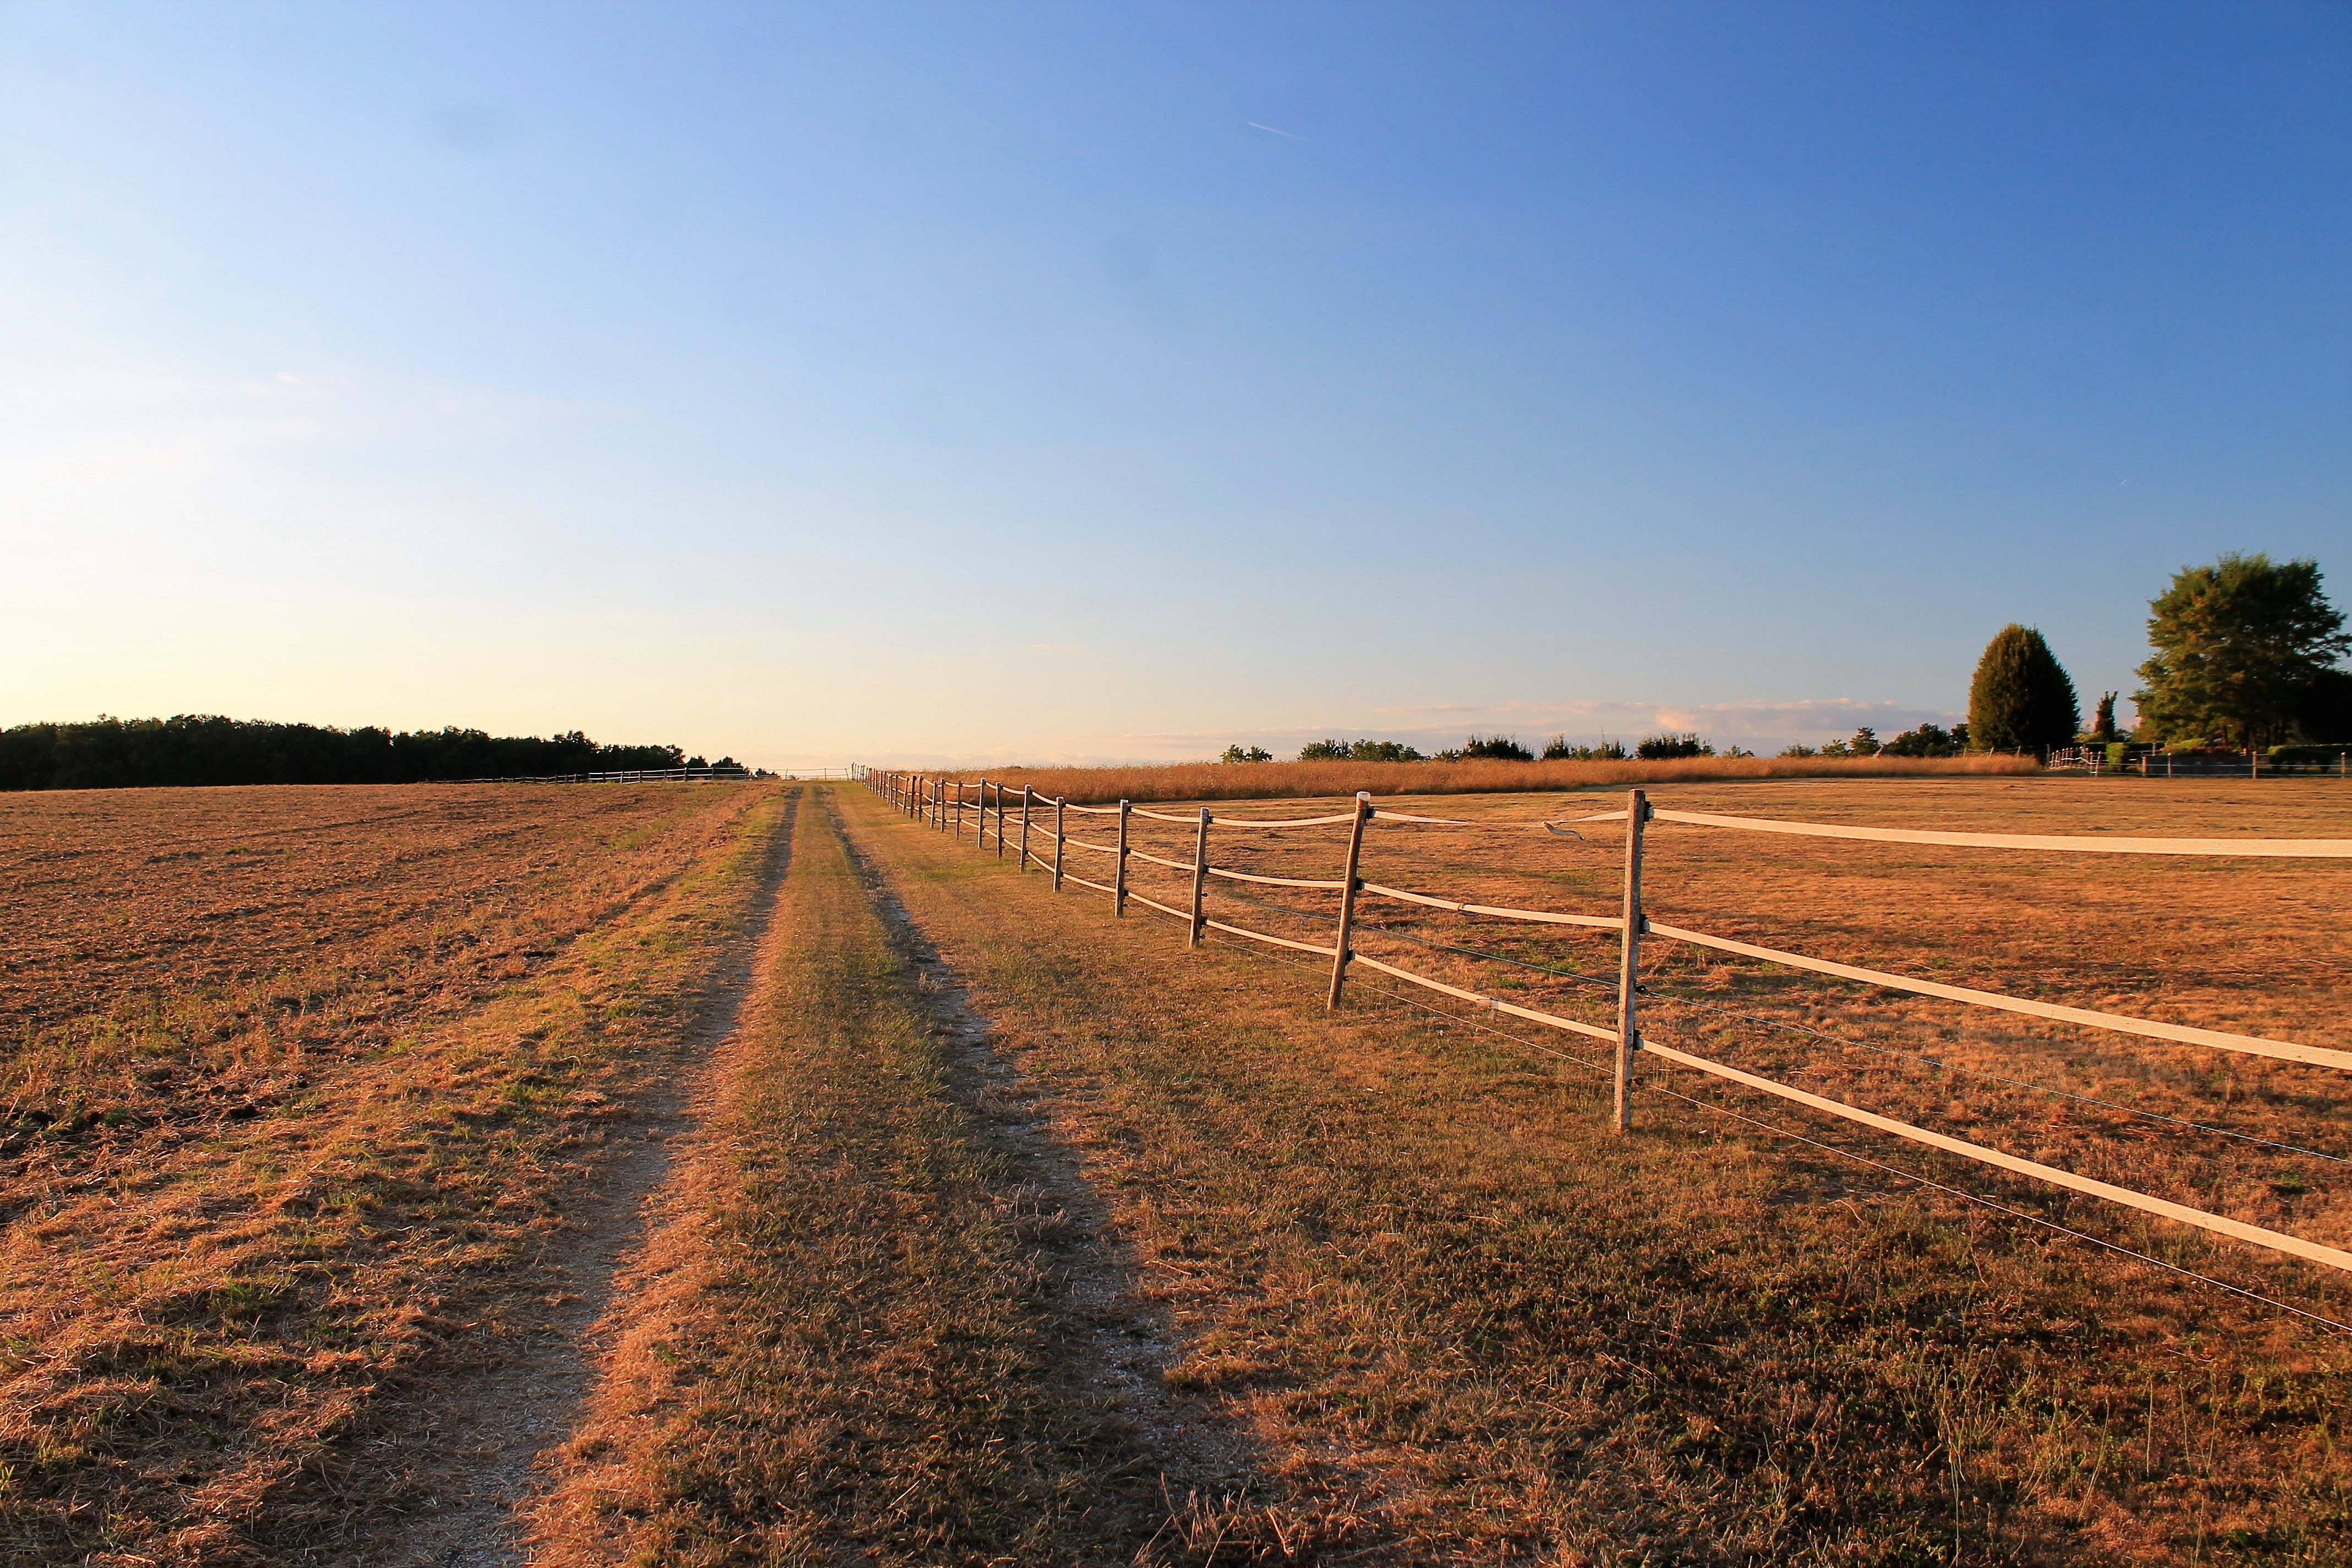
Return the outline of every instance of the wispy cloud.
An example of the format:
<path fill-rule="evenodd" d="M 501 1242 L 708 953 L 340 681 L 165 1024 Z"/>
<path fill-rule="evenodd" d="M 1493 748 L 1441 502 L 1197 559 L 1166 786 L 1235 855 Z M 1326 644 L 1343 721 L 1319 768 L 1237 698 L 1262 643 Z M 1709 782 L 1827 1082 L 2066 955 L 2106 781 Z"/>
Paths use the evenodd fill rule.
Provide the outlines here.
<path fill-rule="evenodd" d="M 1244 123 L 1252 128 L 1293 140 L 1305 140 L 1305 138 L 1282 129 L 1255 121 L 1248 121 Z"/>

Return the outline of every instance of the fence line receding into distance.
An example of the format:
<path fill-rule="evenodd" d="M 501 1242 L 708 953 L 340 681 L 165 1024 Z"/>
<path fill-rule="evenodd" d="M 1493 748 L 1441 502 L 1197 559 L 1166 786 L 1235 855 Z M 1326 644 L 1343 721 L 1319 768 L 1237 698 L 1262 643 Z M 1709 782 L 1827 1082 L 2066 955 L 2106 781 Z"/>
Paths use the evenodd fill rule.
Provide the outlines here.
<path fill-rule="evenodd" d="M 1641 885 L 1646 823 L 1660 821 L 1725 830 L 2011 851 L 2165 856 L 2352 858 L 2352 840 L 2168 838 L 1979 834 L 1860 827 L 1657 810 L 1637 787 L 1622 808 L 1559 821 L 1504 825 L 1540 833 L 1573 831 L 1571 824 L 1617 822 L 1626 826 L 1622 914 L 1598 916 L 1469 902 L 1367 880 L 1359 872 L 1365 829 L 1373 819 L 1436 828 L 1498 826 L 1379 809 L 1361 793 L 1347 813 L 1274 820 L 1153 812 L 1131 803 L 1090 807 L 1038 796 L 1026 785 L 1009 802 L 1006 784 L 859 769 L 861 781 L 908 815 L 961 837 L 968 804 L 975 815 L 975 844 L 1004 855 L 1017 811 L 1019 865 L 1048 870 L 1057 891 L 1066 881 L 1106 894 L 1119 916 L 1132 901 L 1186 924 L 1188 946 L 1215 931 L 1329 960 L 1328 1005 L 1339 1005 L 1352 964 L 1503 1016 L 1606 1042 L 1614 1048 L 1612 1127 L 1630 1127 L 1637 1058 L 1644 1055 L 1991 1168 L 2349 1273 L 2352 1253 L 1940 1133 L 1643 1037 L 1638 1017 L 1640 946 L 1644 937 L 1694 945 L 1803 971 L 1963 1004 L 2148 1038 L 2350 1071 L 2349 1051 L 2065 1006 L 1853 966 L 1654 922 L 1642 911 Z M 1355 951 L 1351 942 L 1358 900 L 1368 897 L 1501 921 L 1616 931 L 1621 942 L 1614 1027 L 1603 1027 L 1458 986 Z M 1270 833 L 1341 824 L 1349 827 L 1343 874 L 1329 879 L 1267 877 L 1211 862 L 1211 828 Z M 1202 894 L 1212 879 L 1269 885 L 1337 896 L 1336 936 L 1330 944 L 1305 942 L 1205 916 Z M 1197 828 L 1195 855 L 1189 863 L 1144 853 L 1129 844 L 1129 824 L 1136 816 Z M 1189 911 L 1130 890 L 1126 869 L 1134 858 L 1192 877 Z M 1070 847 L 1114 858 L 1108 884 L 1076 877 L 1063 864 Z M 1080 838 L 1065 831 L 1068 813 L 1117 818 L 1116 843 Z M 1048 805 L 1052 857 L 1029 847 Z"/>

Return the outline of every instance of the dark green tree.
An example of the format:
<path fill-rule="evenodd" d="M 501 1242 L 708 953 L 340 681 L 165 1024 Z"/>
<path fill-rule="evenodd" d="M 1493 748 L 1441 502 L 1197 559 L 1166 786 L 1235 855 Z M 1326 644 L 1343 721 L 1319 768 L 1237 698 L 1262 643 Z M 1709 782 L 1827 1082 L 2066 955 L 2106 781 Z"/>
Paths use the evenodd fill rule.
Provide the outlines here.
<path fill-rule="evenodd" d="M 2118 692 L 2107 691 L 2101 695 L 2089 737 L 2095 742 L 2113 742 L 2117 739 L 2117 733 L 2115 709 Z"/>
<path fill-rule="evenodd" d="M 1998 633 L 1986 648 L 1972 679 L 1968 725 L 1972 745 L 1985 749 L 2037 751 L 2073 744 L 2079 723 L 2079 708 L 2073 683 L 2038 630 L 2012 623 Z"/>
<path fill-rule="evenodd" d="M 2319 565 L 2307 557 L 2280 563 L 2259 552 L 2223 554 L 2214 565 L 2182 568 L 2152 604 L 2147 630 L 2154 655 L 2137 671 L 2147 685 L 2134 695 L 2144 720 L 2163 738 L 2175 742 L 2216 739 L 2249 747 L 2283 739 L 2316 684 L 2352 644 L 2344 630 L 2345 619 L 2322 593 Z"/>

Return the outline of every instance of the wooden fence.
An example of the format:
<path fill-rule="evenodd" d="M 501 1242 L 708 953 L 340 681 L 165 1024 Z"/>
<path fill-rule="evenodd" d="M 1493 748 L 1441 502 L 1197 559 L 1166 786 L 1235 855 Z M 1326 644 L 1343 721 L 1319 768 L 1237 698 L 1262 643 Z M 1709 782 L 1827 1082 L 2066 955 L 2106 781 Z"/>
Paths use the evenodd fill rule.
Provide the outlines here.
<path fill-rule="evenodd" d="M 2266 778 L 2332 776 L 2352 782 L 2352 748 L 2338 749 L 2332 758 L 2323 755 L 2267 756 L 2257 750 L 2241 753 L 2206 751 L 2177 752 L 2166 748 L 2130 746 L 2118 759 L 2104 745 L 2087 745 L 2055 749 L 2045 755 L 2045 765 L 2053 771 L 2143 778 Z"/>
<path fill-rule="evenodd" d="M 1644 938 L 1684 943 L 1827 976 L 1991 1009 L 2189 1046 L 2352 1071 L 2352 1051 L 2065 1006 L 1854 966 L 1654 922 L 1643 912 L 1641 887 L 1646 824 L 1659 820 L 1708 828 L 1879 843 L 1937 845 L 2026 852 L 2177 857 L 2352 858 L 2352 839 L 2228 839 L 1974 834 L 1840 826 L 1658 810 L 1635 788 L 1622 809 L 1521 826 L 1549 834 L 1577 824 L 1620 822 L 1625 826 L 1622 912 L 1602 916 L 1474 903 L 1370 881 L 1359 874 L 1366 826 L 1373 821 L 1435 827 L 1489 826 L 1379 808 L 1363 794 L 1344 813 L 1281 819 L 1218 816 L 1203 805 L 1193 816 L 1155 812 L 1128 803 L 1087 807 L 981 780 L 977 785 L 902 773 L 860 769 L 862 782 L 910 817 L 961 837 L 967 811 L 974 815 L 975 843 L 1003 858 L 1011 846 L 1020 867 L 1049 872 L 1055 891 L 1069 884 L 1106 895 L 1116 916 L 1134 902 L 1184 925 L 1188 947 L 1213 931 L 1328 959 L 1328 1005 L 1338 1006 L 1355 964 L 1496 1014 L 1606 1042 L 1613 1050 L 1613 1128 L 1630 1127 L 1639 1057 L 1649 1056 L 1989 1167 L 2350 1273 L 2352 1253 L 2105 1182 L 1932 1131 L 1643 1037 L 1638 1014 L 1640 951 Z M 1602 1027 L 1473 991 L 1354 952 L 1350 941 L 1360 898 L 1395 901 L 1498 921 L 1602 929 L 1620 933 L 1615 1027 Z M 1262 876 L 1213 863 L 1212 829 L 1265 834 L 1338 825 L 1349 828 L 1341 874 L 1328 879 Z M 1302 942 L 1205 916 L 1205 889 L 1217 879 L 1303 890 L 1336 899 L 1337 935 L 1330 945 Z M 1196 827 L 1194 853 L 1189 863 L 1145 853 L 1129 843 L 1133 817 Z M 1136 858 L 1191 878 L 1189 908 L 1174 908 L 1130 890 L 1127 868 Z M 1070 815 L 1116 818 L 1112 842 L 1079 837 L 1068 831 Z M 1066 865 L 1070 849 L 1108 858 L 1108 883 L 1076 876 Z"/>

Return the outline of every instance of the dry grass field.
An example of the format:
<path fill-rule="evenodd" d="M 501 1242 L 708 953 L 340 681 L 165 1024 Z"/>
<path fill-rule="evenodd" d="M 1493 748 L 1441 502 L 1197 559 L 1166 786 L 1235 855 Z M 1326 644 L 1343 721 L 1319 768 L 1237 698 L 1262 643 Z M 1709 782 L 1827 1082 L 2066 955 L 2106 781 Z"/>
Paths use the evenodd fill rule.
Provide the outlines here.
<path fill-rule="evenodd" d="M 0 1403 L 10 1550 L 26 1561 L 651 1563 L 2341 1563 L 2352 1533 L 2343 1377 L 2352 1321 L 2352 1291 L 2317 1269 L 2075 1200 L 1645 1061 L 1632 1137 L 1612 1137 L 1594 1048 L 1358 973 L 1330 1014 L 1319 962 L 1219 937 L 1189 952 L 1176 921 L 1018 868 L 843 787 L 251 792 L 0 800 L 9 885 L 6 1374 Z M 1812 954 L 2057 1001 L 2346 1047 L 2342 863 L 2063 857 L 1770 837 L 1657 823 L 1644 883 L 1656 920 Z M 2336 1075 L 1906 998 L 1656 942 L 1644 973 L 1654 1037 L 1964 1137 L 2341 1246 L 2352 1241 Z M 2352 837 L 2352 792 L 2335 784 L 1992 777 L 1663 782 L 1668 809 L 1979 830 Z M 1622 801 L 1601 789 L 1382 803 L 1477 825 L 1374 827 L 1365 876 L 1451 897 L 1606 914 L 1618 898 L 1619 832 L 1528 828 Z M 1615 940 L 1365 900 L 1360 949 L 1426 973 L 1601 1021 Z M 1344 829 L 1260 836 L 1218 830 L 1218 862 L 1331 878 Z M 1328 942 L 1324 895 L 1226 884 L 1210 895 L 1219 919 Z M 488 1379 L 548 1391 L 519 1447 Z M 480 1454 L 510 1471 L 485 1505 L 447 1511 Z M 1139 847 L 1189 859 L 1191 829 L 1139 821 Z M 599 1294 L 577 1258 L 588 1236 L 619 1266 Z M 1181 879 L 1136 862 L 1139 890 L 1177 904 Z M 645 1167 L 644 1130 L 671 1131 L 667 1166 Z"/>
<path fill-rule="evenodd" d="M 1024 784 L 1047 800 L 1060 795 L 1078 804 L 1183 801 L 1200 799 L 1293 799 L 1347 795 L 1360 790 L 1381 796 L 1518 793 L 1678 782 L 1811 778 L 1868 778 L 2032 774 L 2040 765 L 2031 759 L 1979 755 L 1948 759 L 1702 757 L 1662 761 L 1514 762 L 1492 759 L 1409 763 L 1327 761 L 1245 763 L 1191 763 L 1103 767 L 969 769 L 940 774 L 972 784 L 982 777 L 1017 791 Z"/>
<path fill-rule="evenodd" d="M 0 1536 L 8 1562 L 284 1562 L 334 1559 L 485 1483 L 443 1431 L 467 1379 L 505 1363 L 562 1307 L 560 1257 L 644 1109 L 738 942 L 777 828 L 773 791 L 684 786 L 619 791 L 436 788 L 133 791 L 0 796 L 0 931 L 6 932 L 0 1034 Z"/>

